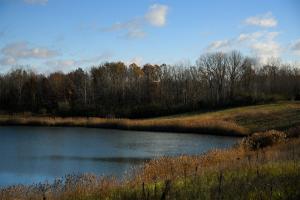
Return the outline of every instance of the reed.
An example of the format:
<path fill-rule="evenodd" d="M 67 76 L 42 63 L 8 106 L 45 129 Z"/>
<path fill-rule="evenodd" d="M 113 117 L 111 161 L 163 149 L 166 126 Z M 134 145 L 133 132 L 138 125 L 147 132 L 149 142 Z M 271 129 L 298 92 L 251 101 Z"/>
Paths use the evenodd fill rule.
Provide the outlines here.
<path fill-rule="evenodd" d="M 127 130 L 148 131 L 171 132 L 209 134 L 220 135 L 243 136 L 259 131 L 264 131 L 272 129 L 279 130 L 283 130 L 300 124 L 300 103 L 294 102 L 278 102 L 280 103 L 255 106 L 242 107 L 206 113 L 194 113 L 156 118 L 148 119 L 123 119 L 109 118 L 87 117 L 67 117 L 45 116 L 35 116 L 29 115 L 25 116 L 21 114 L 9 115 L 0 115 L 0 125 L 18 125 L 41 126 L 72 126 L 91 127 L 117 129 Z"/>

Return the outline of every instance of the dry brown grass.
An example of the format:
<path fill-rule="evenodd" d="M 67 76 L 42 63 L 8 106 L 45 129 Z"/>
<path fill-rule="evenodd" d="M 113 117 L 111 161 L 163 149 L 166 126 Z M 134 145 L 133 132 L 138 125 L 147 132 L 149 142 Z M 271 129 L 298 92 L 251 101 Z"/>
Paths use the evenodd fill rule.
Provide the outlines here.
<path fill-rule="evenodd" d="M 77 126 L 90 127 L 107 128 L 144 131 L 157 131 L 209 134 L 220 135 L 243 136 L 259 131 L 264 131 L 272 129 L 279 130 L 283 130 L 300 125 L 300 103 L 294 102 L 279 102 L 281 103 L 263 105 L 242 107 L 200 114 L 187 114 L 148 119 L 116 119 L 108 118 L 86 117 L 60 117 L 46 116 L 16 115 L 0 115 L 0 125 L 20 125 L 43 126 Z"/>
<path fill-rule="evenodd" d="M 212 119 L 208 120 L 170 119 L 148 119 L 142 120 L 120 119 L 93 118 L 89 118 L 75 117 L 77 118 L 68 117 L 64 118 L 60 117 L 43 117 L 45 116 L 38 117 L 32 116 L 28 117 L 18 116 L 0 116 L 0 124 L 5 125 L 20 125 L 43 126 L 78 126 L 89 127 L 108 128 L 128 130 L 149 131 L 160 131 L 175 132 L 198 133 L 207 134 L 240 136 L 248 134 L 248 130 L 240 126 L 233 122 L 228 121 L 216 120 Z"/>
<path fill-rule="evenodd" d="M 142 182 L 150 182 L 156 179 L 161 180 L 176 180 L 177 178 L 199 174 L 207 173 L 209 171 L 214 171 L 239 168 L 260 162 L 270 162 L 274 161 L 300 159 L 300 140 L 284 141 L 277 141 L 277 143 L 271 143 L 263 149 L 257 149 L 254 151 L 246 147 L 242 143 L 230 149 L 220 150 L 213 150 L 203 155 L 193 156 L 164 157 L 147 162 L 137 175 L 135 180 L 139 184 Z M 295 151 L 297 155 L 292 159 L 292 155 Z"/>
<path fill-rule="evenodd" d="M 246 148 L 250 150 L 254 150 L 266 147 L 266 146 L 270 146 L 277 143 L 285 141 L 287 138 L 287 134 L 283 132 L 274 130 L 270 130 L 270 131 L 254 133 L 250 137 L 244 138 L 241 144 L 244 148 Z"/>

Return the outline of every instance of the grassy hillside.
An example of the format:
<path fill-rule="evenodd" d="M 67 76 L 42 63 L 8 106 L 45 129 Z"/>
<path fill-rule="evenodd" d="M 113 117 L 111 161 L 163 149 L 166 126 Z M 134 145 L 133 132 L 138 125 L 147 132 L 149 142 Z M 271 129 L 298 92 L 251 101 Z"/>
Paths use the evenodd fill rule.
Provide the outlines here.
<path fill-rule="evenodd" d="M 264 131 L 268 130 L 273 129 L 283 130 L 293 126 L 300 125 L 300 102 L 292 102 L 284 101 L 286 102 L 281 102 L 270 104 L 250 106 L 241 107 L 212 112 L 201 114 L 189 114 L 179 115 L 172 117 L 167 117 L 167 119 L 179 119 L 186 121 L 201 121 L 206 120 L 231 122 L 237 125 L 247 129 L 251 133 L 259 131 Z"/>
<path fill-rule="evenodd" d="M 271 129 L 283 130 L 300 124 L 300 102 L 279 102 L 279 103 L 235 108 L 212 112 L 204 113 L 189 113 L 181 115 L 177 115 L 150 119 L 115 119 L 97 118 L 93 117 L 89 118 L 79 117 L 68 117 L 66 118 L 50 116 L 25 116 L 20 114 L 14 115 L 0 115 L 0 125 L 28 125 L 51 126 L 83 126 L 88 127 L 111 128 L 130 130 L 153 131 L 183 132 L 221 135 L 244 136 L 257 131 L 263 131 Z"/>
<path fill-rule="evenodd" d="M 269 143 L 269 146 L 255 150 L 250 150 L 244 142 L 235 148 L 224 150 L 215 150 L 203 155 L 193 156 L 165 157 L 150 161 L 146 163 L 140 168 L 136 169 L 131 173 L 122 182 L 110 177 L 99 177 L 91 174 L 77 175 L 68 175 L 63 178 L 56 181 L 52 184 L 48 183 L 28 186 L 19 185 L 6 188 L 0 190 L 0 199 L 10 200 L 14 199 L 35 200 L 39 199 L 58 200 L 67 200 L 76 199 L 85 200 L 108 199 L 124 200 L 179 199 L 267 199 L 300 199 L 300 139 L 290 138 L 278 141 L 274 144 Z M 271 133 L 274 135 L 283 133 L 271 131 L 266 134 L 267 137 Z M 298 137 L 300 129 L 298 127 L 297 132 Z"/>

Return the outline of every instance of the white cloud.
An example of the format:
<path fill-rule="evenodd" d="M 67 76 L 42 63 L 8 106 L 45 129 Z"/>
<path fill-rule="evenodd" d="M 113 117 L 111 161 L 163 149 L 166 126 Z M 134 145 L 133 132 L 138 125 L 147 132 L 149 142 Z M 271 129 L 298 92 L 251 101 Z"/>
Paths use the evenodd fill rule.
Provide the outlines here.
<path fill-rule="evenodd" d="M 259 31 L 258 32 L 248 33 L 244 33 L 240 34 L 237 40 L 239 41 L 237 42 L 241 42 L 254 41 L 258 39 L 263 36 L 263 32 Z"/>
<path fill-rule="evenodd" d="M 150 7 L 147 14 L 146 12 L 145 18 L 150 24 L 154 26 L 161 27 L 165 25 L 166 23 L 166 19 L 168 11 L 168 6 L 159 4 L 155 4 L 151 6 Z"/>
<path fill-rule="evenodd" d="M 258 26 L 263 27 L 267 27 L 265 28 L 272 27 L 276 27 L 278 23 L 276 19 L 274 17 L 271 12 L 268 12 L 268 13 L 261 15 L 254 16 L 250 17 L 245 20 L 245 24 L 250 25 Z"/>
<path fill-rule="evenodd" d="M 256 37 L 257 35 L 256 39 L 254 36 L 251 40 L 245 41 L 245 43 L 250 49 L 255 56 L 259 59 L 260 63 L 264 64 L 267 63 L 270 58 L 279 58 L 282 52 L 282 48 L 280 44 L 276 41 L 276 39 L 279 34 L 279 32 L 272 32 L 264 31 L 262 32 L 257 32 Z"/>
<path fill-rule="evenodd" d="M 71 67 L 75 65 L 76 61 L 71 59 L 68 59 L 64 60 L 54 60 L 48 61 L 45 63 L 46 65 L 51 67 L 60 69 L 62 68 Z"/>
<path fill-rule="evenodd" d="M 143 65 L 143 58 L 141 57 L 135 57 L 133 58 L 128 62 L 125 64 L 129 65 L 133 63 L 137 64 L 139 66 Z"/>
<path fill-rule="evenodd" d="M 280 33 L 281 32 L 269 31 L 256 31 L 258 32 L 246 33 L 241 33 L 236 40 L 238 42 L 245 43 L 254 42 L 260 40 L 274 40 Z"/>
<path fill-rule="evenodd" d="M 49 49 L 44 47 L 29 47 L 29 44 L 26 42 L 15 42 L 17 43 L 13 43 L 5 45 L 1 50 L 2 57 L 0 61 L 2 65 L 10 65 L 17 64 L 18 60 L 23 59 L 28 59 L 32 58 L 35 59 L 44 59 L 54 57 L 58 55 L 58 52 Z"/>
<path fill-rule="evenodd" d="M 46 5 L 48 2 L 48 0 L 24 0 L 25 3 L 29 4 L 33 4 Z"/>
<path fill-rule="evenodd" d="M 212 42 L 206 49 L 206 51 L 226 51 L 232 47 L 234 43 L 234 41 L 232 40 L 219 40 Z"/>
<path fill-rule="evenodd" d="M 27 42 L 19 42 L 15 43 L 12 43 L 7 45 L 1 49 L 1 51 L 4 56 L 8 56 L 16 58 L 47 58 L 55 56 L 58 54 L 56 51 L 50 50 L 46 48 L 42 47 L 38 47 L 30 48 Z"/>
<path fill-rule="evenodd" d="M 123 23 L 119 22 L 114 24 L 110 27 L 102 29 L 101 29 L 102 31 L 113 32 L 125 32 L 121 38 L 132 39 L 139 39 L 145 37 L 146 33 L 144 32 L 142 28 L 143 24 L 143 20 L 141 18 L 137 18 Z"/>
<path fill-rule="evenodd" d="M 280 44 L 275 41 L 271 40 L 269 41 L 265 41 L 257 42 L 251 45 L 250 47 L 255 55 L 259 58 L 260 63 L 266 64 L 265 63 L 271 58 L 279 58 L 281 53 L 281 48 Z"/>
<path fill-rule="evenodd" d="M 125 30 L 126 32 L 123 36 L 128 39 L 135 39 L 142 38 L 146 36 L 146 34 L 142 28 L 143 21 L 140 19 L 135 19 L 127 22 L 121 23 L 120 22 L 116 23 L 110 27 L 101 30 L 106 31 L 113 32 L 117 31 L 121 31 Z"/>
<path fill-rule="evenodd" d="M 282 48 L 280 44 L 276 41 L 276 39 L 279 34 L 279 32 L 262 31 L 258 31 L 258 32 L 247 33 L 243 33 L 238 36 L 235 38 L 222 40 L 218 40 L 211 43 L 206 49 L 206 51 L 222 51 L 224 52 L 235 49 L 241 49 L 245 48 L 250 50 L 254 56 L 255 55 L 258 58 L 260 63 L 264 64 L 271 58 L 279 58 L 281 53 L 282 53 Z"/>
<path fill-rule="evenodd" d="M 163 27 L 166 23 L 167 20 L 168 6 L 159 4 L 155 4 L 150 6 L 147 13 L 143 16 L 138 17 L 134 19 L 132 19 L 126 22 L 118 22 L 107 28 L 101 29 L 103 31 L 115 32 L 117 31 L 121 32 L 125 32 L 125 34 L 123 34 L 123 38 L 132 39 L 137 39 L 142 38 L 146 36 L 146 32 L 144 30 L 144 26 L 146 25 L 150 25 L 156 27 Z"/>
<path fill-rule="evenodd" d="M 296 55 L 300 56 L 300 39 L 296 41 L 291 45 L 291 47 L 290 48 L 292 52 Z"/>
<path fill-rule="evenodd" d="M 133 30 L 129 30 L 125 36 L 125 37 L 130 39 L 143 38 L 147 35 L 146 34 L 143 30 L 137 29 L 131 29 Z"/>
<path fill-rule="evenodd" d="M 133 19 L 126 22 L 118 22 L 114 24 L 110 27 L 102 29 L 104 31 L 114 31 L 127 30 L 136 29 L 140 28 L 143 22 L 142 19 L 138 18 L 134 19 Z"/>
<path fill-rule="evenodd" d="M 52 72 L 53 71 L 57 70 L 66 71 L 70 70 L 71 68 L 80 67 L 85 67 L 82 65 L 89 65 L 98 64 L 112 57 L 112 53 L 110 52 L 105 52 L 101 54 L 102 55 L 92 57 L 85 59 L 63 59 L 53 60 L 49 60 L 46 62 L 44 63 L 48 66 L 51 67 Z"/>
<path fill-rule="evenodd" d="M 97 56 L 92 57 L 85 59 L 77 60 L 76 62 L 78 65 L 91 64 L 91 63 L 96 64 L 112 57 L 113 57 L 113 53 L 109 51 L 107 51 Z"/>
<path fill-rule="evenodd" d="M 15 58 L 11 57 L 2 57 L 4 58 L 0 59 L 0 64 L 5 66 L 10 65 L 16 65 L 17 64 L 17 60 Z"/>

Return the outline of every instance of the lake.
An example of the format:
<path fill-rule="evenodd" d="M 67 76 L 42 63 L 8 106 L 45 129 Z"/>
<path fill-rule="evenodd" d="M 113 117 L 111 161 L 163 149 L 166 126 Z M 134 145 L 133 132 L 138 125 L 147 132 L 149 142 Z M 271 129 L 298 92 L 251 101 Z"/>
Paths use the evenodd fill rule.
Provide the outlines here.
<path fill-rule="evenodd" d="M 67 127 L 7 127 L 0 127 L 0 186 L 6 186 L 14 184 L 28 184 L 53 180 L 71 173 L 94 173 L 98 175 L 113 175 L 120 177 L 127 171 L 148 159 L 163 156 L 173 156 L 185 154 L 193 155 L 202 153 L 215 148 L 226 148 L 231 146 L 239 140 L 239 138 L 217 136 L 193 134 L 146 132 L 129 131 L 89 128 Z"/>

